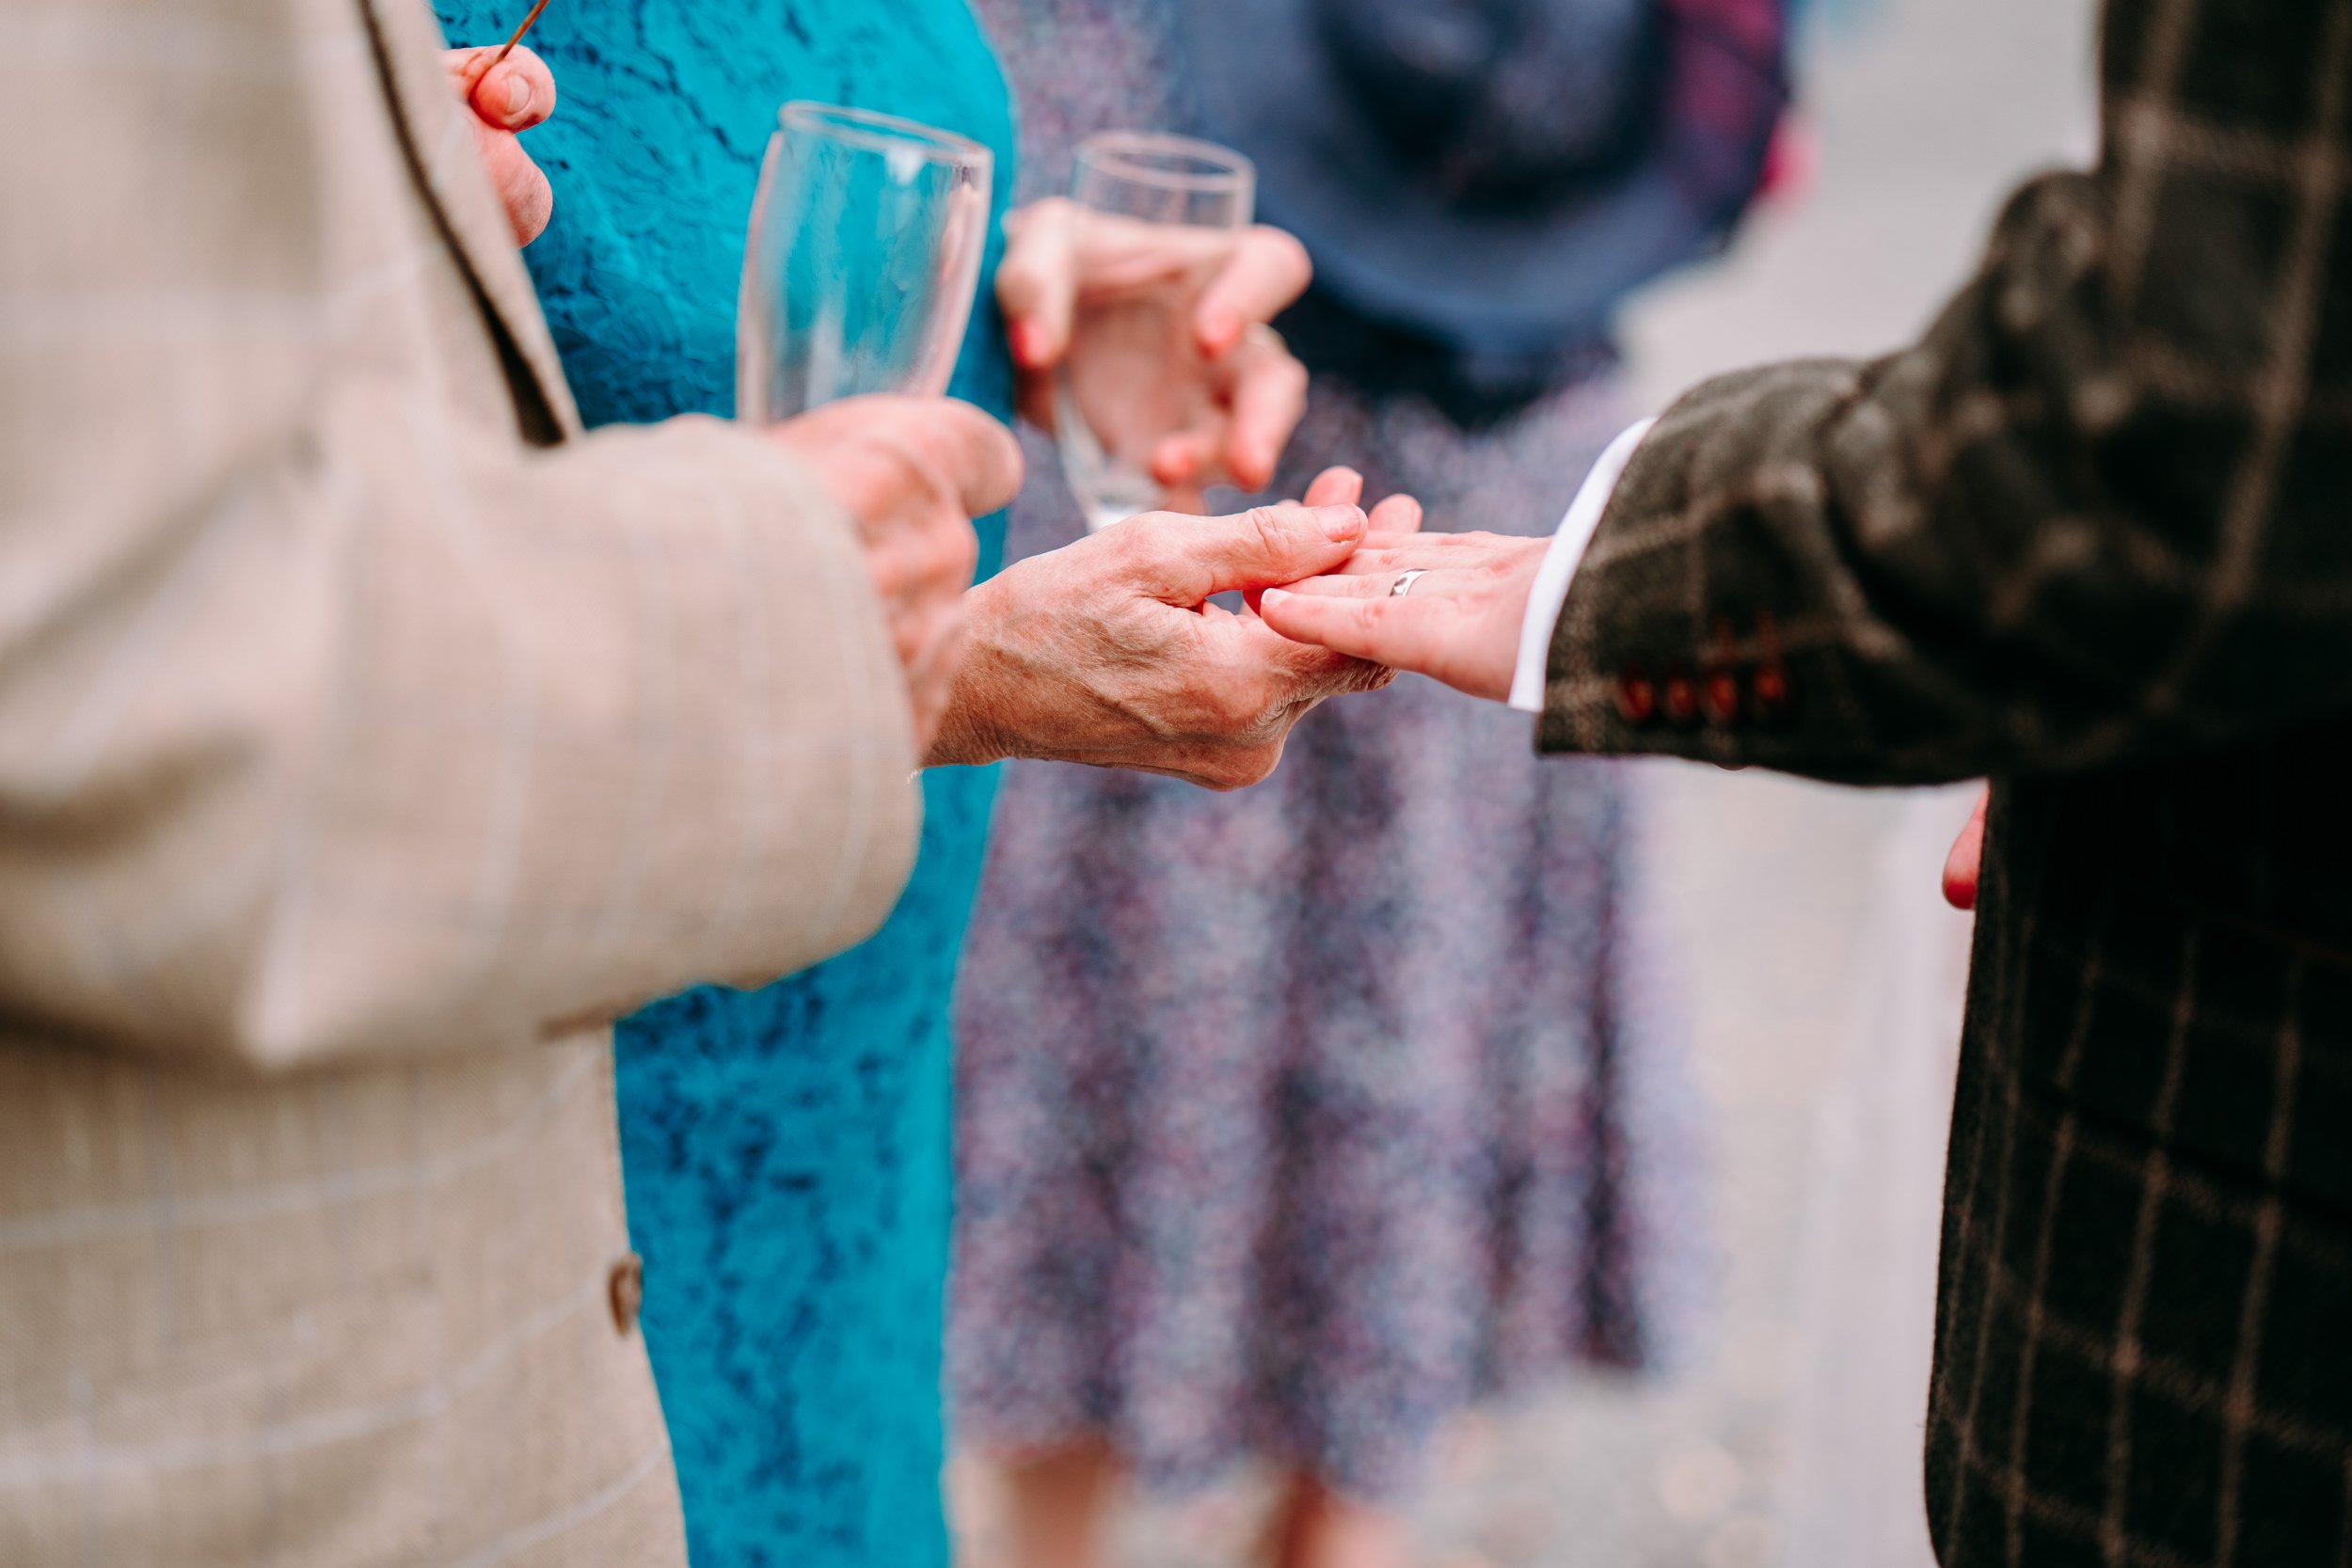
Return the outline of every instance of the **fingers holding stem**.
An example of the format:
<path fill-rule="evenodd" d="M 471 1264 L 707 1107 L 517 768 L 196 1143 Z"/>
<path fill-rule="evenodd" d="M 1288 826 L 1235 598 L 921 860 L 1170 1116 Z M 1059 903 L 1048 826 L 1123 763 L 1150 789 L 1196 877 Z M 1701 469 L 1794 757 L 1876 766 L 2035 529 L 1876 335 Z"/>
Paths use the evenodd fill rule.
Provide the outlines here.
<path fill-rule="evenodd" d="M 452 50 L 447 59 L 452 75 L 465 100 L 484 125 L 516 134 L 544 122 L 553 114 L 558 91 L 550 70 L 532 49 L 518 46 L 493 68 L 497 48 Z"/>

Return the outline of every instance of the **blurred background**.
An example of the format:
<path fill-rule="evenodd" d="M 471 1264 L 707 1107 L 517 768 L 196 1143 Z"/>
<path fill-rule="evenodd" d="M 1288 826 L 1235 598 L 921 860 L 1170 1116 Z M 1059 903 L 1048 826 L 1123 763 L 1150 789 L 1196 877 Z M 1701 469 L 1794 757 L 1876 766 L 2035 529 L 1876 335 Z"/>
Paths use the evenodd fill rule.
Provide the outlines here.
<path fill-rule="evenodd" d="M 1771 777 L 1667 765 L 1645 768 L 1650 898 L 1669 941 L 1712 1124 L 1710 1196 L 1718 1272 L 1711 1327 L 1697 1360 L 1678 1376 L 1634 1386 L 1584 1376 L 1460 1423 L 1413 1521 L 1416 1563 L 1441 1568 L 1927 1568 L 1916 1470 L 1931 1317 L 1944 1133 L 1969 923 L 1941 904 L 1936 876 L 1972 792 L 1857 794 Z M 2092 8 L 2088 0 L 1816 0 L 1804 19 L 1799 58 L 1801 174 L 1749 224 L 1731 257 L 1648 291 L 1626 318 L 1625 345 L 1639 403 L 1656 408 L 1701 375 L 1800 353 L 1872 353 L 1905 341 L 1968 272 L 2000 196 L 2032 167 L 2090 156 Z M 1267 1488 L 1248 1477 L 1178 1506 L 1122 1505 L 1115 1560 L 1134 1568 L 1218 1568 L 1256 1560 Z M 949 1476 L 964 1568 L 1006 1568 L 999 1478 L 968 1457 Z"/>

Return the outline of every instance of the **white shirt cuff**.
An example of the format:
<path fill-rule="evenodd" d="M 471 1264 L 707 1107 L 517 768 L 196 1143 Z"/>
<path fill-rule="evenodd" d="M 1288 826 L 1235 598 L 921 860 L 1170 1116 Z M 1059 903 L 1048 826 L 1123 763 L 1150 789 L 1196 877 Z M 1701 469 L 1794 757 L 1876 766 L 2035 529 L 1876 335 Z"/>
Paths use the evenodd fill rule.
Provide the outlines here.
<path fill-rule="evenodd" d="M 1552 538 L 1531 590 L 1521 630 L 1517 664 L 1508 700 L 1511 708 L 1536 715 L 1544 710 L 1549 645 L 1575 576 L 1623 473 L 1638 447 L 1657 420 L 1653 418 L 1639 421 L 1619 435 L 1594 464 Z"/>

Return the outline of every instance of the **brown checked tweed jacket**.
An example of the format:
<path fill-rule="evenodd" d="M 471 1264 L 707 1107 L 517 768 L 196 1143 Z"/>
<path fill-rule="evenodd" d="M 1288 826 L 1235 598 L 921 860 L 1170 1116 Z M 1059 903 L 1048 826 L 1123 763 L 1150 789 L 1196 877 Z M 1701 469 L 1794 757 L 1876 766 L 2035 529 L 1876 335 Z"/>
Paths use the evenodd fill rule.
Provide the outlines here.
<path fill-rule="evenodd" d="M 899 676 L 852 528 L 804 473 L 755 436 L 707 420 L 583 436 L 420 0 L 0 0 L 0 1564 L 335 1568 L 682 1562 L 675 1480 L 634 1315 L 602 1018 L 690 979 L 770 977 L 857 939 L 883 915 L 913 853 L 912 739 Z"/>
<path fill-rule="evenodd" d="M 1554 633 L 1542 743 L 1549 749 L 1667 752 L 1883 784 L 1992 774 L 1997 781 L 1950 1158 L 1926 1481 L 1931 1528 L 1947 1568 L 2344 1568 L 2352 1562 L 2352 0 L 2109 0 L 2103 40 L 2104 150 L 2097 168 L 2028 184 L 2001 218 L 1982 271 L 1918 345 L 1870 363 L 1795 363 L 1705 385 L 1655 428 L 1615 494 Z"/>

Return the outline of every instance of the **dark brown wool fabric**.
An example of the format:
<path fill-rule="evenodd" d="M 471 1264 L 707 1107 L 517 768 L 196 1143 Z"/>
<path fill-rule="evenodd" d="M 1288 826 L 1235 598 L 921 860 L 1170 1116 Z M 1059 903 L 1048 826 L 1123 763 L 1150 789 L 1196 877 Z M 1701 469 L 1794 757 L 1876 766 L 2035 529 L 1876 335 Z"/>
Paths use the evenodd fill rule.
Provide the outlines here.
<path fill-rule="evenodd" d="M 1992 775 L 1997 780 L 1950 1157 L 1926 1477 L 1930 1521 L 1946 1568 L 2344 1568 L 2352 1560 L 2352 0 L 2111 0 L 2103 38 L 2104 150 L 2098 168 L 2030 182 L 2001 217 L 1982 270 L 1918 345 L 1873 362 L 1812 362 L 1741 372 L 1699 388 L 1659 424 L 1622 483 L 1555 631 L 1541 741 L 1549 750 L 1667 752 L 1880 784 Z"/>

